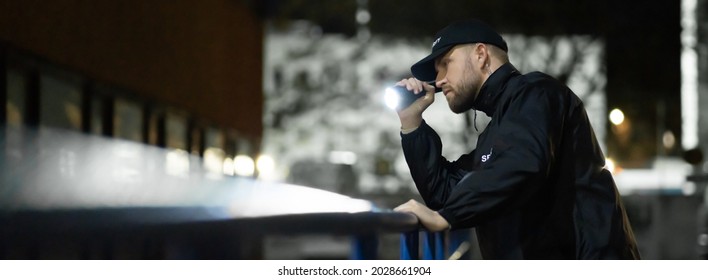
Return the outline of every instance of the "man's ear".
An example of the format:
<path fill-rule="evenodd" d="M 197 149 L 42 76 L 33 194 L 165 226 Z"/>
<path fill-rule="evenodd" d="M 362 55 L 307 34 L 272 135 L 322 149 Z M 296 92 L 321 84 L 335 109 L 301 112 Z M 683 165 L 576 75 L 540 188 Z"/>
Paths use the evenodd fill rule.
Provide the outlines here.
<path fill-rule="evenodd" d="M 485 60 L 486 60 L 489 55 L 489 51 L 486 45 L 481 43 L 475 46 L 475 54 L 477 55 L 477 59 L 483 62 Z"/>
<path fill-rule="evenodd" d="M 473 46 L 472 54 L 471 59 L 474 60 L 475 64 L 479 69 L 483 69 L 488 62 L 487 62 L 489 58 L 489 53 L 488 49 L 485 44 L 479 43 Z"/>

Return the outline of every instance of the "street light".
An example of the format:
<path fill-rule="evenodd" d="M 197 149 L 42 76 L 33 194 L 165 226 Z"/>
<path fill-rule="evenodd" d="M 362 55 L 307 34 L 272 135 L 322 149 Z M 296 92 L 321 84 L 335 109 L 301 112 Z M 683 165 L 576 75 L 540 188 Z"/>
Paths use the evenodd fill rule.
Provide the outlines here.
<path fill-rule="evenodd" d="M 616 108 L 612 110 L 609 115 L 609 118 L 612 123 L 617 126 L 623 123 L 623 122 L 625 118 L 624 113 L 619 109 Z"/>

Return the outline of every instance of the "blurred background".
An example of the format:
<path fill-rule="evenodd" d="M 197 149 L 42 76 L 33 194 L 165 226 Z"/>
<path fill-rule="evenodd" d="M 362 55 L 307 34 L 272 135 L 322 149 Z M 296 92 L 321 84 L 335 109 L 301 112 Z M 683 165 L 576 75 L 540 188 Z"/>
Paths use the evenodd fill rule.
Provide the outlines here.
<path fill-rule="evenodd" d="M 398 118 L 383 102 L 384 88 L 410 75 L 410 66 L 428 53 L 435 32 L 456 19 L 479 18 L 496 28 L 508 42 L 511 62 L 523 72 L 543 71 L 566 83 L 582 99 L 622 195 L 644 259 L 694 259 L 708 257 L 708 225 L 705 202 L 707 164 L 702 156 L 708 149 L 708 2 L 704 0 L 655 0 L 642 2 L 598 0 L 557 1 L 289 0 L 184 0 L 172 1 L 0 0 L 0 101 L 0 122 L 9 130 L 48 127 L 151 146 L 169 151 L 170 175 L 189 172 L 189 161 L 195 161 L 214 177 L 241 177 L 311 186 L 375 202 L 382 208 L 391 208 L 417 195 L 401 152 Z M 471 151 L 489 119 L 482 113 L 452 114 L 441 97 L 423 116 L 443 138 L 444 154 L 449 160 Z M 265 240 L 267 246 L 278 248 L 269 258 L 339 258 L 347 245 L 335 238 L 315 240 L 320 246 L 307 246 L 312 239 L 284 237 Z M 28 139 L 13 139 L 11 133 L 3 134 L 5 165 L 20 157 L 11 144 Z M 72 153 L 60 152 L 60 168 L 75 161 Z"/>

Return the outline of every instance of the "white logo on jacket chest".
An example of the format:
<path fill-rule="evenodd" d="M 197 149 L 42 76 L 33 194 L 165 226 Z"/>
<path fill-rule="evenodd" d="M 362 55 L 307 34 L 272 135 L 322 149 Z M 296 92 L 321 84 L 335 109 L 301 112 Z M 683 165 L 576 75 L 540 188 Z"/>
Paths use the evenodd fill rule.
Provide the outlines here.
<path fill-rule="evenodd" d="M 481 156 L 481 160 L 482 162 L 486 162 L 490 159 L 493 152 L 493 148 L 491 148 L 489 153 L 485 155 L 483 155 Z"/>

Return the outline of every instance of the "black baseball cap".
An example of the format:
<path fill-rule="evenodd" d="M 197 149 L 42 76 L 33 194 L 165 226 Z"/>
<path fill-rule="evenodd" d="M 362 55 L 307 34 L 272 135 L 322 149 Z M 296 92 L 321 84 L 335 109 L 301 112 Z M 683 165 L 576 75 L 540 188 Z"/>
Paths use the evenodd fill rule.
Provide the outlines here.
<path fill-rule="evenodd" d="M 414 64 L 411 68 L 412 75 L 419 80 L 428 82 L 436 80 L 436 71 L 434 65 L 436 58 L 444 54 L 456 45 L 460 44 L 475 43 L 481 43 L 490 44 L 500 48 L 506 52 L 508 52 L 507 44 L 499 34 L 487 24 L 479 20 L 473 19 L 453 23 L 439 31 L 436 35 L 431 48 L 431 54 Z"/>

